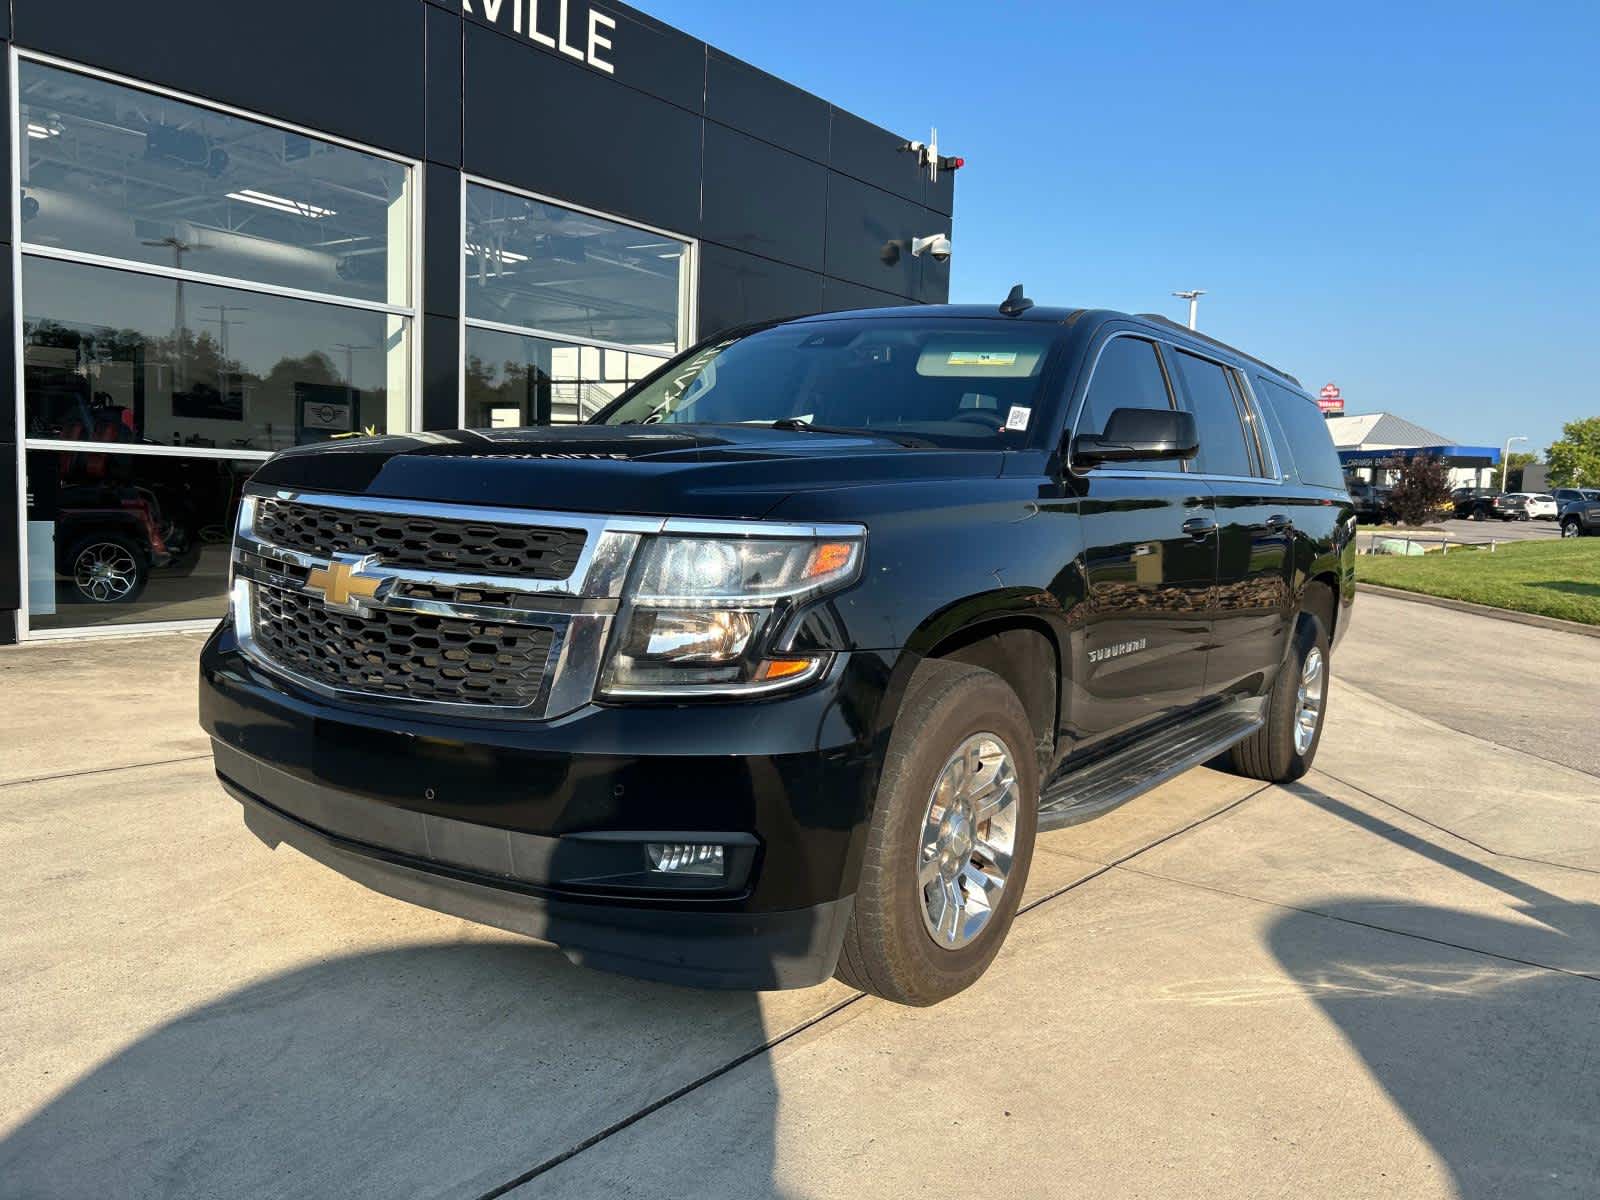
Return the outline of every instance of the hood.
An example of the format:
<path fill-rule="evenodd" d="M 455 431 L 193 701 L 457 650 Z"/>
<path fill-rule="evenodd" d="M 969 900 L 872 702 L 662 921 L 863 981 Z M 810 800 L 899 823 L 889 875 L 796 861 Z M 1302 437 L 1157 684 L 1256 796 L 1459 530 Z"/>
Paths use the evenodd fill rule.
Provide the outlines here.
<path fill-rule="evenodd" d="M 262 466 L 252 481 L 273 488 L 565 511 L 760 519 L 793 493 L 874 484 L 998 476 L 1004 459 L 1000 450 L 921 449 L 869 434 L 832 434 L 751 426 L 562 426 L 521 429 L 436 432 L 332 442 L 284 451 Z"/>

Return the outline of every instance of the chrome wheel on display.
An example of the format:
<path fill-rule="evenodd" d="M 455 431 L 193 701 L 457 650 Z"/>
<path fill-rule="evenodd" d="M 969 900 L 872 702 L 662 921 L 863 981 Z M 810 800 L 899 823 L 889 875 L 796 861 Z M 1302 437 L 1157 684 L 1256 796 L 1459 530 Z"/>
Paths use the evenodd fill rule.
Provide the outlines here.
<path fill-rule="evenodd" d="M 1305 755 L 1314 742 L 1320 720 L 1326 689 L 1326 677 L 1323 654 L 1319 647 L 1313 646 L 1306 655 L 1298 690 L 1294 735 L 1295 749 L 1298 754 Z"/>
<path fill-rule="evenodd" d="M 97 603 L 113 603 L 127 599 L 136 591 L 139 580 L 139 568 L 131 551 L 119 542 L 106 541 L 89 543 L 78 552 L 73 565 L 74 584 L 81 595 Z"/>
<path fill-rule="evenodd" d="M 1019 790 L 1015 768 L 1005 743 L 995 734 L 977 733 L 964 741 L 937 776 L 924 819 L 917 879 L 922 891 L 924 925 L 936 944 L 951 951 L 966 946 L 984 930 L 999 905 L 1012 867 L 1016 844 Z"/>

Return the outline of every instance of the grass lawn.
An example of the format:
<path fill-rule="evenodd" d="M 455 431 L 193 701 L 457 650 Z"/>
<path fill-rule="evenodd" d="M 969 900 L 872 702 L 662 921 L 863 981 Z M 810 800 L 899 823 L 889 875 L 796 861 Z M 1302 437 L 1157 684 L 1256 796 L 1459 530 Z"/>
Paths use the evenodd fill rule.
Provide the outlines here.
<path fill-rule="evenodd" d="M 1361 555 L 1357 559 L 1357 580 L 1378 585 L 1591 624 L 1600 625 L 1600 537 L 1502 544 L 1492 554 L 1486 549 L 1451 549 L 1447 556 L 1434 553 L 1414 557 Z"/>

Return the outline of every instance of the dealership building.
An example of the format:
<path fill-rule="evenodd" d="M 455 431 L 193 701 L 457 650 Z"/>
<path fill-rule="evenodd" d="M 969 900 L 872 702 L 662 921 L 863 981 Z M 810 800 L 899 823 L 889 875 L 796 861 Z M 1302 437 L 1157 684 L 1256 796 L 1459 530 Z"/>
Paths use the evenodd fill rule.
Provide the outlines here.
<path fill-rule="evenodd" d="M 954 175 L 901 138 L 628 7 L 577 0 L 297 0 L 219 6 L 211 0 L 13 0 L 0 16 L 6 51 L 10 188 L 4 214 L 9 396 L 0 405 L 0 640 L 203 625 L 222 615 L 230 527 L 244 481 L 274 450 L 356 434 L 581 420 L 678 350 L 721 328 L 775 316 L 948 299 L 948 268 L 913 243 L 951 232 Z"/>
<path fill-rule="evenodd" d="M 1403 461 L 1420 458 L 1437 459 L 1448 468 L 1450 487 L 1491 486 L 1495 480 L 1494 470 L 1501 463 L 1501 451 L 1493 446 L 1463 446 L 1454 439 L 1425 428 L 1392 413 L 1382 412 L 1356 415 L 1329 414 L 1327 425 L 1347 477 L 1385 484 L 1394 482 Z"/>

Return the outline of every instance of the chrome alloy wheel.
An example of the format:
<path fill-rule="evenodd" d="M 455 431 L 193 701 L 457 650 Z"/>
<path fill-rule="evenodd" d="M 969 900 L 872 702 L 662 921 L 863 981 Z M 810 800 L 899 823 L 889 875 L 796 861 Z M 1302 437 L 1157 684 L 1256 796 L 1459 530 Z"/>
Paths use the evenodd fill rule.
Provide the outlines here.
<path fill-rule="evenodd" d="M 133 590 L 138 580 L 138 566 L 127 548 L 115 542 L 104 542 L 89 545 L 79 552 L 74 564 L 74 583 L 81 594 L 95 602 L 110 603 L 125 599 Z"/>
<path fill-rule="evenodd" d="M 1296 752 L 1303 756 L 1309 751 L 1317 732 L 1326 692 L 1326 676 L 1323 653 L 1319 647 L 1313 646 L 1307 653 L 1298 690 L 1294 738 Z"/>
<path fill-rule="evenodd" d="M 966 739 L 945 764 L 934 784 L 921 836 L 918 878 L 925 927 L 937 945 L 949 950 L 962 949 L 984 930 L 1001 900 L 1013 863 L 1020 796 L 1014 765 L 1005 743 L 993 733 L 977 733 Z"/>

